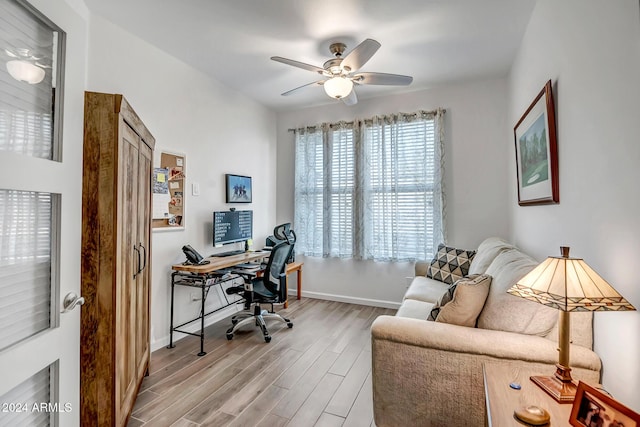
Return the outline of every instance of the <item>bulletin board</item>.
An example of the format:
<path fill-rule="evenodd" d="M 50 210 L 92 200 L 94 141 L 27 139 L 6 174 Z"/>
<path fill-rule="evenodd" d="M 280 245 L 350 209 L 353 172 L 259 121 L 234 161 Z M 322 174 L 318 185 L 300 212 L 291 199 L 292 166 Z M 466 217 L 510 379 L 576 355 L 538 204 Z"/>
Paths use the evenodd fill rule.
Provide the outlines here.
<path fill-rule="evenodd" d="M 154 230 L 184 230 L 185 204 L 186 156 L 183 154 L 179 154 L 167 152 L 161 152 L 159 167 L 155 167 L 153 171 L 153 193 L 152 226 Z"/>

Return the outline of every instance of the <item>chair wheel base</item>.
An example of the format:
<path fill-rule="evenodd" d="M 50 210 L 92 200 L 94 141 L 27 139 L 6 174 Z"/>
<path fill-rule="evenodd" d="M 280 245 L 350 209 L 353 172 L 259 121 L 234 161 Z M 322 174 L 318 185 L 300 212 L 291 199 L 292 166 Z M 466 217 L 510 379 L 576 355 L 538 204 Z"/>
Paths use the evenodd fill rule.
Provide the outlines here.
<path fill-rule="evenodd" d="M 293 323 L 289 322 L 287 324 L 288 328 L 292 328 L 293 327 Z"/>
<path fill-rule="evenodd" d="M 271 341 L 271 336 L 268 335 L 264 337 L 265 342 L 268 343 Z"/>
<path fill-rule="evenodd" d="M 226 336 L 227 340 L 232 340 L 233 338 L 233 333 L 227 333 Z"/>

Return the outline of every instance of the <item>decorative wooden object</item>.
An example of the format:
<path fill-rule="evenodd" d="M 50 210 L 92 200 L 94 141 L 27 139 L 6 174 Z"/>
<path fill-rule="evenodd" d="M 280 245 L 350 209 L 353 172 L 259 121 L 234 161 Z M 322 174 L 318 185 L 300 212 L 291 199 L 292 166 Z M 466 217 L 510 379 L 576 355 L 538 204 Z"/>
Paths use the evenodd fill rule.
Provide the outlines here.
<path fill-rule="evenodd" d="M 518 416 L 518 411 L 522 415 L 521 408 L 533 406 L 543 409 L 550 418 L 550 425 L 555 427 L 568 426 L 569 417 L 572 406 L 560 404 L 529 380 L 530 376 L 542 373 L 543 369 L 523 367 L 497 362 L 488 362 L 483 364 L 483 368 L 487 417 L 487 423 L 488 427 L 509 426 L 516 426 L 521 425 L 513 418 Z M 512 383 L 516 388 L 510 387 Z"/>
<path fill-rule="evenodd" d="M 80 424 L 90 426 L 126 426 L 143 376 L 148 373 L 150 354 L 149 331 L 149 297 L 151 274 L 151 251 L 150 244 L 151 222 L 151 184 L 154 138 L 122 95 L 85 92 L 82 243 L 81 280 L 82 295 L 86 301 L 81 314 L 81 402 Z"/>

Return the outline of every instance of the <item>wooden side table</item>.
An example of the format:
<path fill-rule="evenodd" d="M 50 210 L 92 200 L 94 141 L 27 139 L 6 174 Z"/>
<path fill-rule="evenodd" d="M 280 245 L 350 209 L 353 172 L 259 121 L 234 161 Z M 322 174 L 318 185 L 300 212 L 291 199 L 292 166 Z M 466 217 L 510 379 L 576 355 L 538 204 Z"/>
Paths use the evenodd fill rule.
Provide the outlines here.
<path fill-rule="evenodd" d="M 288 275 L 293 272 L 297 272 L 297 300 L 301 300 L 302 277 L 302 270 L 303 262 L 294 262 L 287 265 L 286 269 L 287 283 L 287 290 L 288 288 Z M 288 299 L 284 305 L 284 309 L 288 308 Z"/>
<path fill-rule="evenodd" d="M 535 405 L 546 409 L 551 416 L 550 425 L 554 427 L 559 426 L 570 426 L 569 421 L 572 405 L 558 403 L 528 378 L 533 375 L 547 375 L 548 373 L 517 367 L 503 363 L 484 363 L 483 368 L 488 427 L 518 426 L 528 426 L 514 417 L 514 411 L 518 408 L 530 405 Z M 520 390 L 513 389 L 508 385 L 513 382 L 518 382 L 521 386 Z"/>

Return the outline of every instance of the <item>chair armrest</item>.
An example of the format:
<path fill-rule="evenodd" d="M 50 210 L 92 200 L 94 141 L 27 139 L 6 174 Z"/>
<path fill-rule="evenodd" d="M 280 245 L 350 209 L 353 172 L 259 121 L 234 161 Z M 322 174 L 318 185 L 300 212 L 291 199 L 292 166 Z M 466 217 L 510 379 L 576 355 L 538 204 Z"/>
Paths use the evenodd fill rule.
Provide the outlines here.
<path fill-rule="evenodd" d="M 241 277 L 247 281 L 249 281 L 257 277 L 257 272 L 249 272 L 241 270 L 231 270 L 231 273 L 235 274 Z"/>

